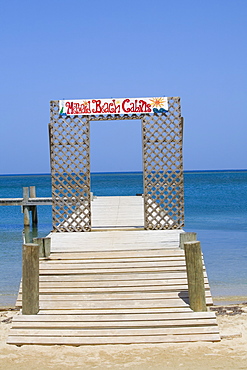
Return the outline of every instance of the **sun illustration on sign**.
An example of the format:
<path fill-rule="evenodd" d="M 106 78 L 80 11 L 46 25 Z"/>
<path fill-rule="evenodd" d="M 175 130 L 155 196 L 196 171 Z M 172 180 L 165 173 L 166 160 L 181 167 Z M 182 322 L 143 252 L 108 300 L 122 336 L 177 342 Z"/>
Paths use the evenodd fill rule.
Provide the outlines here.
<path fill-rule="evenodd" d="M 151 105 L 155 108 L 160 108 L 164 106 L 165 100 L 164 98 L 160 97 L 158 98 L 154 98 L 150 99 L 151 103 Z"/>

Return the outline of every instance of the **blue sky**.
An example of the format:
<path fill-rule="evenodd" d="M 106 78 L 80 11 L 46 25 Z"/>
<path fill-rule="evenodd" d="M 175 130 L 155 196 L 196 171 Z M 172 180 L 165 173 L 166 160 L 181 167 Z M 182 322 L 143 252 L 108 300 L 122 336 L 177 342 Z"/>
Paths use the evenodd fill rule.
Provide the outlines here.
<path fill-rule="evenodd" d="M 29 173 L 46 173 L 50 172 L 48 138 L 49 100 L 89 98 L 180 96 L 184 121 L 184 170 L 235 169 L 247 169 L 247 121 L 246 116 L 247 80 L 247 0 L 210 0 L 206 1 L 190 0 L 165 1 L 127 0 L 123 1 L 79 0 L 6 1 L 0 0 L 1 10 L 0 35 L 0 79 L 1 119 L 0 174 Z M 117 121 L 113 122 L 93 122 L 91 129 L 91 143 L 92 171 L 141 171 L 141 138 L 139 121 Z"/>

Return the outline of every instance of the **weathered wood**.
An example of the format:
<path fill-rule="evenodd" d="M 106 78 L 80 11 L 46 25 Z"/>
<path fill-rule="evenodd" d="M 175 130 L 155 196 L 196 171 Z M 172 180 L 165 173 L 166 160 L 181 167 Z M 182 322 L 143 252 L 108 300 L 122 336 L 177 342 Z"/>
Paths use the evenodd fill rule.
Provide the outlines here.
<path fill-rule="evenodd" d="M 26 226 L 30 226 L 30 215 L 29 210 L 30 212 L 29 206 L 24 205 L 23 207 L 24 223 L 24 227 Z"/>
<path fill-rule="evenodd" d="M 118 336 L 136 336 L 141 335 L 145 336 L 150 335 L 182 335 L 188 333 L 188 329 L 183 327 L 181 328 L 167 328 L 163 327 L 159 328 L 147 328 L 116 328 L 115 329 L 109 328 L 104 329 L 100 328 L 95 330 L 91 329 L 70 329 L 62 329 L 64 330 L 54 329 L 52 331 L 52 336 L 57 337 L 57 336 L 74 337 L 85 337 Z M 190 334 L 215 333 L 219 333 L 218 328 L 210 325 L 211 326 L 199 327 L 190 327 Z M 47 336 L 51 335 L 51 331 L 45 329 L 32 329 L 32 336 L 38 336 L 42 335 Z M 13 329 L 11 335 L 21 335 L 25 336 L 29 330 L 21 329 Z"/>
<path fill-rule="evenodd" d="M 30 221 L 29 206 L 26 205 L 28 201 L 29 197 L 29 188 L 27 187 L 23 187 L 23 204 L 22 209 L 24 216 L 24 226 L 30 226 Z"/>
<path fill-rule="evenodd" d="M 91 263 L 90 262 L 86 263 L 82 263 L 78 261 L 78 263 L 58 263 L 60 262 L 50 264 L 46 262 L 40 262 L 40 270 L 52 270 L 57 271 L 55 270 L 76 269 L 76 270 L 83 269 L 119 269 L 120 271 L 123 269 L 129 269 L 134 268 L 137 272 L 136 268 L 146 268 L 146 269 L 159 267 L 164 268 L 171 269 L 176 268 L 181 268 L 186 266 L 184 259 L 179 261 L 161 261 L 155 262 L 151 261 L 141 262 L 128 262 L 124 263 L 118 262 L 108 262 L 104 263 L 104 262 L 99 263 L 95 262 Z"/>
<path fill-rule="evenodd" d="M 168 271 L 169 272 L 152 272 L 152 274 L 145 273 L 131 273 L 117 274 L 111 273 L 107 274 L 82 274 L 74 275 L 76 274 L 56 275 L 58 274 L 52 275 L 40 275 L 40 281 L 51 281 L 49 282 L 58 281 L 83 281 L 87 282 L 110 281 L 122 281 L 141 280 L 139 281 L 150 279 L 150 280 L 157 279 L 174 279 L 174 280 L 182 278 L 187 278 L 186 271 L 176 272 L 177 271 L 172 272 Z M 208 282 L 207 277 L 205 271 L 204 279 Z"/>
<path fill-rule="evenodd" d="M 63 261 L 70 260 L 70 259 L 79 261 L 82 259 L 108 259 L 110 260 L 115 259 L 119 259 L 140 258 L 144 258 L 142 257 L 149 258 L 179 258 L 184 257 L 184 251 L 177 249 L 155 249 L 151 250 L 147 249 L 140 250 L 121 250 L 103 251 L 105 250 L 99 251 L 94 251 L 94 252 L 82 250 L 79 252 L 70 252 L 66 251 L 62 253 L 58 252 L 54 253 L 54 252 L 50 255 L 51 260 L 63 259 Z M 53 243 L 54 239 L 51 235 Z"/>
<path fill-rule="evenodd" d="M 39 309 L 39 245 L 31 243 L 29 244 L 23 244 L 23 260 L 22 271 L 22 300 L 23 298 L 22 307 L 22 312 L 26 315 L 30 315 L 38 313 Z"/>
<path fill-rule="evenodd" d="M 29 188 L 27 187 L 23 187 L 23 202 L 26 203 L 28 202 L 29 196 Z"/>
<path fill-rule="evenodd" d="M 33 205 L 31 206 L 30 207 L 32 214 L 32 223 L 33 227 L 37 227 L 38 223 L 38 222 L 37 206 Z M 36 198 L 36 187 L 34 186 L 30 186 L 30 198 Z"/>
<path fill-rule="evenodd" d="M 39 301 L 47 301 L 51 300 L 56 301 L 86 301 L 90 300 L 94 301 L 98 301 L 115 300 L 113 301 L 122 300 L 135 300 L 142 299 L 146 300 L 165 299 L 167 300 L 172 299 L 180 299 L 178 298 L 184 299 L 188 298 L 188 291 L 184 290 L 179 292 L 178 291 L 166 292 L 162 291 L 154 292 L 145 291 L 137 292 L 139 291 L 133 292 L 106 292 L 108 293 L 101 292 L 97 292 L 97 294 L 93 293 L 69 293 L 71 292 L 59 293 L 59 294 L 51 292 L 48 294 L 41 294 Z M 210 297 L 210 293 L 207 292 L 207 296 Z"/>
<path fill-rule="evenodd" d="M 192 320 L 195 324 L 200 322 L 200 320 L 207 322 L 211 320 L 216 324 L 216 316 L 214 312 L 194 312 L 190 311 L 184 312 L 158 312 L 148 311 L 145 313 L 140 313 L 131 311 L 131 313 L 117 313 L 115 312 L 110 314 L 103 311 L 99 313 L 95 314 L 90 313 L 74 314 L 49 314 L 47 313 L 42 315 L 41 311 L 40 311 L 38 315 L 18 315 L 13 318 L 13 328 L 17 323 L 21 323 L 32 322 L 40 322 L 42 316 L 42 323 L 57 322 L 80 322 L 78 323 L 86 322 L 90 322 L 97 321 L 95 322 L 127 321 L 125 322 L 134 321 L 140 321 L 147 320 L 147 317 L 149 322 L 160 320 L 169 324 L 171 320 L 175 320 L 179 323 Z"/>
<path fill-rule="evenodd" d="M 24 198 L 0 198 L 0 206 L 22 206 L 27 202 L 22 199 Z M 41 197 L 37 198 L 29 198 L 28 201 L 28 205 L 32 206 L 33 205 L 51 205 L 52 203 L 52 198 L 50 197 Z"/>
<path fill-rule="evenodd" d="M 134 253 L 141 253 L 145 250 L 154 251 L 168 249 L 171 253 L 176 249 L 178 254 L 184 251 L 178 249 L 179 243 L 179 234 L 183 231 L 179 230 L 152 230 L 148 231 L 144 230 L 112 230 L 106 229 L 102 232 L 70 233 L 66 232 L 52 233 L 50 234 L 52 241 L 52 245 L 51 252 L 64 252 L 68 253 L 81 252 L 93 252 L 97 253 L 102 251 L 114 254 L 116 251 L 124 253 L 125 250 L 127 255 L 130 251 L 134 251 Z"/>
<path fill-rule="evenodd" d="M 111 344 L 120 344 L 143 343 L 143 344 L 150 343 L 169 343 L 196 342 L 200 341 L 209 342 L 220 341 L 220 337 L 219 333 L 204 333 L 202 334 L 198 334 L 176 335 L 173 334 L 169 335 L 161 335 L 147 336 L 143 335 L 127 336 L 120 336 L 90 337 L 78 337 L 74 336 L 72 337 L 56 336 L 58 337 L 50 336 L 21 336 L 13 336 L 10 334 L 7 343 L 12 344 L 18 345 L 27 344 L 37 345 L 41 344 L 52 345 L 72 345 L 76 346 L 94 344 L 92 345 Z"/>
<path fill-rule="evenodd" d="M 25 226 L 24 224 L 23 233 L 23 244 L 27 244 L 32 242 L 30 226 Z"/>
<path fill-rule="evenodd" d="M 44 251 L 43 255 L 44 257 L 48 257 L 50 256 L 51 242 L 51 238 L 47 237 L 46 237 L 44 238 L 43 239 L 43 251 Z"/>
<path fill-rule="evenodd" d="M 103 269 L 99 268 L 86 269 L 88 268 L 80 269 L 76 269 L 72 268 L 71 270 L 65 268 L 62 270 L 63 269 L 57 270 L 41 269 L 40 272 L 41 276 L 43 274 L 49 275 L 47 274 L 55 274 L 59 275 L 70 274 L 99 274 L 120 273 L 132 273 L 134 269 L 128 268 L 124 268 L 120 269 L 114 268 L 107 268 Z M 178 271 L 185 272 L 186 274 L 186 270 L 185 266 L 180 266 L 176 267 L 151 267 L 135 268 L 135 271 L 141 273 L 157 272 L 168 271 L 166 272 L 173 271 Z"/>
<path fill-rule="evenodd" d="M 107 288 L 111 289 L 115 288 L 124 289 L 132 289 L 145 288 L 166 289 L 164 288 L 170 289 L 178 287 L 183 286 L 187 288 L 187 280 L 186 276 L 182 279 L 177 280 L 169 279 L 165 279 L 161 280 L 157 279 L 130 280 L 113 280 L 109 281 L 105 280 L 101 281 L 78 281 L 72 279 L 68 281 L 58 281 L 54 280 L 46 281 L 40 279 L 40 289 L 44 289 L 48 288 L 52 289 L 65 288 L 63 289 L 70 288 L 93 289 L 107 289 Z M 209 289 L 209 284 L 205 284 Z"/>
<path fill-rule="evenodd" d="M 184 249 L 184 244 L 185 242 L 196 241 L 197 239 L 197 233 L 193 232 L 187 232 L 183 233 L 180 233 L 180 241 L 179 245 L 181 249 Z"/>
<path fill-rule="evenodd" d="M 163 261 L 176 263 L 178 262 L 185 261 L 184 258 L 184 254 L 183 256 L 173 257 L 167 257 L 163 256 L 157 257 L 130 257 L 125 259 L 121 258 L 89 258 L 85 258 L 82 256 L 77 259 L 70 259 L 66 257 L 66 259 L 63 258 L 63 264 L 84 264 L 93 263 L 97 264 L 98 263 L 121 263 L 123 264 L 127 262 L 133 263 L 134 262 L 154 262 L 154 263 Z M 53 253 L 50 259 L 49 260 L 49 264 L 51 265 L 59 263 L 59 258 L 54 257 Z"/>
<path fill-rule="evenodd" d="M 34 237 L 33 242 L 39 246 L 39 257 L 43 257 L 43 238 L 35 238 Z"/>
<path fill-rule="evenodd" d="M 26 315 L 15 318 L 8 341 L 12 344 L 65 344 L 69 345 L 131 343 L 165 343 L 195 341 L 201 340 L 212 341 L 220 340 L 215 314 L 210 312 L 193 312 L 189 305 L 187 277 L 184 250 L 179 248 L 179 235 L 183 230 L 159 230 L 147 231 L 138 229 L 126 230 L 123 226 L 122 230 L 102 229 L 88 233 L 51 233 L 51 253 L 48 259 L 40 259 L 40 309 L 38 315 Z M 124 209 L 120 212 L 114 201 L 110 204 L 115 208 L 114 212 L 122 218 L 118 225 L 125 225 L 129 217 Z M 206 273 L 204 268 L 203 275 L 207 305 L 212 305 L 212 300 Z M 94 210 L 101 208 L 100 214 L 105 217 L 104 209 L 106 200 L 102 197 L 94 200 Z M 131 224 L 137 225 L 134 211 L 135 207 L 131 206 Z M 20 288 L 17 304 L 21 308 L 22 291 Z M 113 221 L 114 217 L 105 221 L 106 226 Z M 118 199 L 119 207 L 126 200 Z M 95 213 L 96 219 L 100 226 L 100 221 Z"/>
<path fill-rule="evenodd" d="M 41 320 L 42 320 L 43 315 L 48 315 L 52 314 L 57 315 L 85 315 L 90 314 L 88 315 L 95 314 L 125 314 L 140 313 L 144 314 L 161 313 L 187 313 L 194 314 L 188 305 L 181 307 L 165 307 L 159 308 L 161 307 L 143 308 L 135 308 L 134 310 L 131 308 L 120 308 L 117 310 L 111 308 L 97 309 L 75 308 L 71 307 L 66 309 L 54 309 L 52 308 L 48 310 L 44 309 L 40 309 L 39 314 L 37 315 L 42 315 Z"/>
<path fill-rule="evenodd" d="M 203 272 L 202 255 L 201 251 L 200 242 L 196 241 L 192 241 L 190 242 L 185 242 L 184 245 L 186 262 L 187 270 L 188 286 L 190 306 L 193 311 L 206 311 L 207 309 L 206 304 L 205 293 Z"/>
<path fill-rule="evenodd" d="M 35 238 L 33 239 L 34 243 L 38 244 L 39 246 L 39 257 L 48 257 L 50 256 L 50 252 L 51 240 L 49 237 L 44 237 L 46 238 Z"/>
<path fill-rule="evenodd" d="M 188 306 L 188 304 L 181 299 L 177 298 L 178 299 L 171 299 L 163 300 L 165 299 L 155 300 L 144 300 L 146 299 L 138 300 L 129 300 L 107 301 L 72 301 L 74 300 L 68 301 L 40 301 L 40 309 L 44 310 L 61 309 L 69 309 L 72 307 L 75 309 L 105 309 L 109 308 L 118 310 L 119 309 L 127 309 L 146 308 L 150 309 L 151 308 L 175 308 Z"/>
<path fill-rule="evenodd" d="M 36 187 L 34 186 L 30 186 L 30 198 L 36 198 Z"/>
<path fill-rule="evenodd" d="M 94 318 L 93 321 L 71 321 L 67 320 L 55 321 L 51 322 L 51 321 L 46 322 L 46 321 L 39 322 L 31 321 L 24 321 L 14 322 L 12 326 L 13 329 L 23 329 L 32 328 L 36 329 L 40 328 L 49 330 L 50 329 L 78 329 L 85 328 L 83 329 L 92 328 L 113 328 L 120 327 L 118 328 L 142 327 L 149 328 L 147 327 L 156 328 L 154 327 L 163 328 L 167 327 L 170 328 L 174 327 L 183 329 L 190 327 L 214 326 L 214 330 L 216 327 L 216 319 L 200 319 L 196 320 L 192 319 L 184 320 L 175 320 L 177 319 L 166 321 L 168 320 L 148 320 L 147 316 L 143 321 L 139 320 L 129 321 L 124 320 L 120 321 L 119 320 L 113 321 L 96 321 Z"/>
<path fill-rule="evenodd" d="M 166 286 L 162 285 L 146 286 L 134 286 L 120 287 L 116 285 L 115 287 L 98 287 L 98 285 L 94 287 L 87 287 L 75 286 L 76 284 L 70 287 L 63 287 L 62 284 L 55 288 L 53 283 L 52 287 L 45 287 L 40 284 L 39 291 L 43 294 L 67 294 L 90 293 L 98 293 L 109 292 L 113 293 L 122 292 L 136 292 L 134 293 L 143 292 L 167 292 L 171 291 L 175 292 L 186 291 L 188 290 L 187 284 L 181 285 L 174 285 Z M 206 294 L 210 294 L 207 290 Z M 20 292 L 21 294 L 21 289 Z"/>

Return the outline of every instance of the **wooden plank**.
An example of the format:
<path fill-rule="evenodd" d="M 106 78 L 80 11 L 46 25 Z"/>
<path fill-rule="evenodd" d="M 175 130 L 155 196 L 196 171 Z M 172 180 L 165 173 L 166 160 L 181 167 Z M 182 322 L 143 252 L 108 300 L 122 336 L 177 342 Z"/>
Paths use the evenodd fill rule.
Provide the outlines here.
<path fill-rule="evenodd" d="M 125 303 L 127 308 L 156 307 L 181 307 L 189 304 L 189 300 L 186 296 L 183 299 L 174 297 L 174 298 L 163 299 L 163 301 L 160 301 L 160 298 L 154 299 L 150 298 L 150 299 L 138 297 L 138 302 L 136 299 L 133 303 L 133 299 L 109 299 L 103 301 L 99 299 L 89 300 L 83 299 L 85 300 L 80 299 L 79 295 L 77 295 L 78 299 L 75 295 L 71 300 L 68 296 L 67 299 L 59 299 L 59 295 L 52 303 L 50 302 L 51 296 L 47 295 L 48 296 L 42 296 L 42 299 L 40 299 L 40 309 L 52 309 L 56 308 L 56 303 L 58 309 L 62 309 L 66 308 L 69 309 L 73 307 L 76 308 L 107 308 L 107 304 L 111 308 L 119 308 L 124 307 Z M 206 297 L 206 305 L 208 306 L 213 305 L 213 301 L 211 297 Z M 22 303 L 20 299 L 19 301 L 15 302 L 17 307 L 22 307 Z"/>
<path fill-rule="evenodd" d="M 105 293 L 109 294 L 130 293 L 157 293 L 155 292 L 162 293 L 172 292 L 176 293 L 185 292 L 189 292 L 186 286 L 181 289 L 180 286 L 176 287 L 165 287 L 161 290 L 160 287 L 141 287 L 137 288 L 133 287 L 129 288 L 123 288 L 119 289 L 115 288 L 84 288 L 86 289 L 80 288 L 46 288 L 40 289 L 40 296 L 52 295 L 57 294 L 57 295 L 72 294 L 78 295 L 83 294 L 101 294 Z M 206 297 L 211 297 L 211 293 L 209 289 L 206 292 Z M 22 293 L 20 290 L 18 297 L 22 297 Z"/>
<path fill-rule="evenodd" d="M 179 235 L 182 230 L 176 230 L 171 232 L 166 230 L 165 231 L 159 230 L 138 230 L 134 231 L 125 230 L 121 231 L 106 231 L 100 232 L 82 233 L 85 235 L 80 235 L 81 233 L 53 233 L 49 235 L 52 240 L 52 245 L 51 252 L 77 252 L 88 251 L 92 253 L 92 251 L 107 251 L 111 253 L 114 250 L 123 250 L 121 251 L 136 250 L 135 251 L 144 249 L 153 250 L 161 248 L 162 249 L 178 248 L 179 244 Z M 133 233 L 135 234 L 133 238 Z"/>
<path fill-rule="evenodd" d="M 45 289 L 51 287 L 52 289 L 59 288 L 74 288 L 96 289 L 96 290 L 117 288 L 134 290 L 139 288 L 141 289 L 145 289 L 145 287 L 151 289 L 165 289 L 169 289 L 173 287 L 176 288 L 181 287 L 187 289 L 187 279 L 178 279 L 174 280 L 170 279 L 158 280 L 149 280 L 141 279 L 143 280 L 117 281 L 100 281 L 96 282 L 84 281 L 52 281 L 52 285 L 50 281 L 40 281 L 40 289 Z M 208 290 L 210 286 L 207 284 Z"/>
<path fill-rule="evenodd" d="M 192 313 L 191 308 L 187 305 L 180 307 L 152 307 L 144 308 L 146 307 L 137 308 L 139 307 L 129 308 L 125 307 L 121 308 L 113 309 L 110 307 L 99 309 L 87 308 L 83 308 L 71 307 L 63 309 L 64 308 L 46 309 L 40 308 L 39 315 L 44 315 L 44 316 L 52 314 L 57 315 L 78 315 L 105 314 L 103 315 L 110 314 L 140 314 L 144 314 L 163 313 L 167 314 L 168 313 Z"/>
<path fill-rule="evenodd" d="M 71 293 L 63 294 L 40 294 L 40 301 L 51 300 L 75 300 L 73 301 L 82 300 L 80 301 L 89 300 L 93 300 L 91 301 L 100 300 L 133 300 L 144 299 L 148 300 L 161 299 L 174 299 L 181 298 L 179 299 L 188 298 L 188 291 L 184 291 L 178 292 L 175 291 L 169 292 L 124 292 L 119 291 L 119 292 L 102 293 L 98 293 L 94 294 L 90 293 L 70 294 Z M 210 294 L 207 293 L 209 298 Z"/>
<path fill-rule="evenodd" d="M 60 275 L 40 275 L 40 282 L 48 281 L 52 282 L 53 281 L 62 281 L 66 282 L 71 281 L 92 282 L 101 281 L 133 281 L 140 280 L 138 281 L 146 280 L 144 281 L 158 279 L 156 280 L 165 279 L 163 280 L 170 279 L 174 279 L 174 281 L 187 278 L 186 273 L 182 271 L 178 272 L 172 272 L 164 272 L 163 273 L 157 272 L 153 272 L 149 275 L 147 272 L 143 273 L 136 273 L 132 272 L 132 273 L 106 274 L 100 275 L 88 274 L 68 275 L 70 274 Z M 208 280 L 205 273 L 204 281 L 208 283 Z"/>
<path fill-rule="evenodd" d="M 109 263 L 107 264 L 114 263 L 120 263 L 124 265 L 127 263 L 147 263 L 166 262 L 174 263 L 178 262 L 185 261 L 185 260 L 184 256 L 178 256 L 170 257 L 160 256 L 158 257 L 143 257 L 115 258 L 86 258 L 70 259 L 55 258 L 47 260 L 41 260 L 40 265 L 44 264 L 55 265 L 60 263 L 65 264 L 82 264 L 80 265 L 92 264 Z"/>
<path fill-rule="evenodd" d="M 42 287 L 39 289 L 40 295 L 55 294 L 71 294 L 76 293 L 74 294 L 97 293 L 123 293 L 128 292 L 139 293 L 144 292 L 142 293 L 148 292 L 146 293 L 153 292 L 173 292 L 188 291 L 187 285 L 180 285 L 176 286 L 171 286 L 142 286 L 138 287 L 134 286 L 130 287 L 104 287 L 100 288 L 96 287 L 87 288 L 73 287 L 56 287 L 46 288 Z M 206 296 L 212 295 L 208 289 L 206 292 Z M 20 290 L 19 294 L 21 295 L 22 291 Z"/>
<path fill-rule="evenodd" d="M 27 322 L 13 322 L 12 329 L 42 329 L 73 329 L 92 328 L 96 329 L 101 328 L 128 328 L 132 327 L 139 328 L 139 327 L 144 328 L 167 328 L 165 327 L 174 328 L 180 328 L 202 326 L 213 326 L 217 328 L 217 324 L 215 319 L 191 320 L 170 320 L 169 322 L 165 321 L 154 321 L 156 320 L 148 321 L 112 321 L 108 322 L 104 321 L 103 322 L 89 321 L 75 322 L 67 321 L 41 322 L 35 322 L 31 321 Z"/>
<path fill-rule="evenodd" d="M 47 337 L 43 336 L 39 337 L 30 335 L 26 337 L 20 336 L 15 336 L 9 335 L 7 342 L 9 344 L 13 344 L 17 345 L 28 344 L 38 345 L 42 344 L 51 345 L 74 345 L 72 346 L 95 344 L 93 345 L 110 344 L 120 344 L 143 343 L 145 344 L 150 343 L 169 343 L 192 342 L 196 342 L 200 341 L 209 342 L 220 341 L 220 337 L 219 333 L 213 334 L 206 333 L 208 334 L 195 334 L 197 335 L 190 334 L 182 335 L 148 336 L 120 337 L 77 337 L 53 337 L 49 336 Z"/>
<path fill-rule="evenodd" d="M 140 336 L 159 335 L 172 335 L 195 334 L 203 334 L 207 333 L 214 334 L 219 333 L 218 326 L 207 326 L 193 327 L 193 326 L 188 328 L 184 327 L 178 327 L 168 328 L 170 327 L 150 328 L 146 327 L 140 328 L 112 328 L 88 329 L 84 328 L 80 329 L 77 328 L 73 329 L 51 329 L 53 330 L 45 329 L 32 329 L 32 336 L 50 336 L 54 337 L 58 336 L 69 337 L 80 337 L 87 336 L 85 337 L 110 336 L 135 336 L 142 335 Z M 11 331 L 11 335 L 25 336 L 28 335 L 29 329 L 16 329 L 12 328 Z"/>
<path fill-rule="evenodd" d="M 44 314 L 40 313 L 36 315 L 18 315 L 13 317 L 13 323 L 18 322 L 38 322 L 42 320 L 42 322 L 61 322 L 66 320 L 68 322 L 85 322 L 90 321 L 101 322 L 118 321 L 139 321 L 148 320 L 150 321 L 161 320 L 162 322 L 174 320 L 178 321 L 193 320 L 214 320 L 216 323 L 216 316 L 214 312 L 194 312 L 190 311 L 184 312 L 180 311 L 176 312 L 166 312 L 159 310 L 143 313 L 133 313 L 133 309 L 130 313 L 122 313 L 118 314 L 114 311 L 112 314 L 106 313 L 103 310 L 101 314 L 66 314 L 62 315 L 58 313 L 56 314 Z"/>
<path fill-rule="evenodd" d="M 163 289 L 170 289 L 170 287 L 176 288 L 180 286 L 187 289 L 187 281 L 184 279 L 177 279 L 171 280 L 173 279 L 155 280 L 149 279 L 133 280 L 124 280 L 116 281 L 112 280 L 110 281 L 106 280 L 102 281 L 79 281 L 72 279 L 68 281 L 55 281 L 51 279 L 47 281 L 40 281 L 40 289 L 45 289 L 50 287 L 53 288 L 80 288 L 91 289 L 89 288 L 101 289 L 106 288 L 104 289 L 116 288 L 129 289 L 131 290 L 138 287 L 142 288 L 148 287 L 156 289 L 163 287 Z M 209 286 L 207 283 L 207 287 L 209 290 Z M 20 289 L 21 292 L 21 286 Z"/>
<path fill-rule="evenodd" d="M 63 301 L 91 301 L 124 300 L 151 300 L 162 299 L 166 300 L 171 299 L 175 299 L 188 298 L 188 291 L 182 292 L 167 292 L 165 293 L 161 292 L 135 293 L 137 292 L 125 293 L 105 293 L 89 294 L 91 293 L 85 294 L 56 294 L 40 295 L 40 301 L 54 300 Z"/>
<path fill-rule="evenodd" d="M 44 270 L 75 269 L 104 269 L 116 269 L 139 268 L 152 268 L 156 267 L 167 268 L 176 268 L 181 267 L 185 268 L 185 259 L 180 261 L 159 261 L 137 262 L 115 263 L 113 262 L 107 263 L 60 263 L 58 262 L 53 264 L 41 262 L 39 265 L 40 270 Z"/>
<path fill-rule="evenodd" d="M 148 300 L 143 297 L 142 301 L 139 297 L 139 301 L 134 305 L 130 305 L 134 300 L 120 300 L 122 301 L 114 300 L 107 300 L 103 301 L 97 300 L 89 300 L 73 299 L 69 300 L 69 298 L 65 300 L 54 299 L 53 303 L 49 304 L 50 302 L 49 296 L 47 296 L 47 299 L 40 299 L 40 309 L 55 309 L 57 304 L 57 309 L 71 309 L 72 307 L 77 308 L 96 308 L 98 309 L 103 308 L 107 308 L 107 304 L 111 308 L 117 308 L 124 307 L 125 302 L 128 309 L 129 308 L 133 308 L 138 307 L 136 308 L 142 307 L 141 302 L 146 301 L 144 307 L 182 307 L 190 303 L 188 298 L 184 298 L 184 302 L 181 298 L 176 301 L 175 302 L 175 298 L 168 299 L 162 303 L 157 299 L 155 300 Z M 206 305 L 209 306 L 213 305 L 213 301 L 211 297 L 206 297 Z M 16 303 L 16 307 L 22 307 L 22 303 L 20 299 Z M 119 302 L 119 305 L 116 303 Z"/>
<path fill-rule="evenodd" d="M 162 300 L 156 299 L 158 300 L 135 300 L 101 301 L 69 301 L 44 301 L 40 301 L 40 310 L 49 309 L 70 309 L 73 307 L 74 309 L 78 308 L 89 309 L 128 309 L 133 308 L 131 309 L 140 308 L 162 308 L 183 307 L 189 305 L 181 299 L 172 299 Z"/>
<path fill-rule="evenodd" d="M 135 244 L 136 239 L 132 235 L 132 249 L 126 249 L 115 248 L 111 251 L 102 249 L 103 250 L 98 250 L 92 251 L 88 249 L 83 249 L 82 247 L 80 251 L 73 252 L 69 250 L 61 252 L 52 252 L 49 257 L 49 260 L 57 259 L 68 260 L 93 259 L 91 260 L 100 259 L 107 259 L 111 260 L 114 259 L 118 259 L 129 260 L 129 258 L 146 258 L 144 259 L 153 258 L 183 258 L 185 255 L 183 250 L 176 248 L 163 248 L 159 247 L 155 248 L 136 248 L 133 244 L 133 240 Z M 100 240 L 104 241 L 104 238 L 99 237 L 94 241 L 88 240 L 88 242 L 94 243 L 94 242 L 98 243 Z M 67 242 L 69 243 L 69 239 Z"/>
<path fill-rule="evenodd" d="M 87 269 L 89 268 L 81 269 L 66 269 L 56 270 L 40 269 L 40 275 L 46 275 L 50 274 L 54 275 L 75 274 L 97 274 L 122 273 L 136 273 L 141 272 L 145 273 L 156 272 L 162 272 L 179 271 L 186 272 L 186 270 L 185 266 L 181 266 L 175 267 L 177 266 L 165 267 L 144 267 L 146 266 L 138 268 L 137 266 L 134 270 L 131 268 L 95 268 Z"/>
<path fill-rule="evenodd" d="M 52 203 L 52 198 L 50 197 L 40 197 L 38 198 L 36 197 L 31 199 L 29 198 L 26 203 L 23 198 L 0 198 L 0 206 L 14 206 L 18 205 L 19 206 L 24 204 L 27 205 L 51 205 Z"/>
<path fill-rule="evenodd" d="M 72 252 L 55 253 L 53 252 L 49 257 L 49 261 L 58 260 L 60 259 L 64 261 L 69 260 L 77 260 L 84 259 L 82 260 L 92 259 L 93 261 L 99 259 L 107 259 L 112 260 L 116 259 L 127 260 L 137 258 L 135 259 L 144 258 L 146 259 L 151 258 L 172 258 L 170 259 L 177 258 L 184 258 L 184 251 L 177 249 L 155 249 L 151 250 L 145 249 L 143 250 L 138 250 L 118 251 L 114 250 L 111 252 L 107 251 L 95 252 L 85 251 L 70 253 Z"/>

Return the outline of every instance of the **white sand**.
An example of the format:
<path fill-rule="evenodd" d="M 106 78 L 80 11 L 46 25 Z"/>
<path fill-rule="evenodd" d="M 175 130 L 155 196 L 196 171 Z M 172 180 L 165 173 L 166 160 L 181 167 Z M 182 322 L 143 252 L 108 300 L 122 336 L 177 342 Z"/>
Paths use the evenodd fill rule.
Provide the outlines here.
<path fill-rule="evenodd" d="M 23 346 L 19 347 L 5 344 L 11 324 L 8 319 L 19 313 L 11 311 L 0 311 L 0 369 L 9 370 L 13 370 L 76 369 L 98 369 L 102 370 L 109 369 L 151 370 L 176 369 L 190 370 L 221 369 L 228 370 L 243 369 L 247 369 L 247 304 L 238 305 L 236 310 L 221 310 L 223 315 L 218 315 L 217 318 L 221 334 L 223 338 L 221 342 L 213 343 L 192 343 L 176 344 L 142 345 L 121 345 L 89 346 L 72 347 L 66 346 Z"/>

